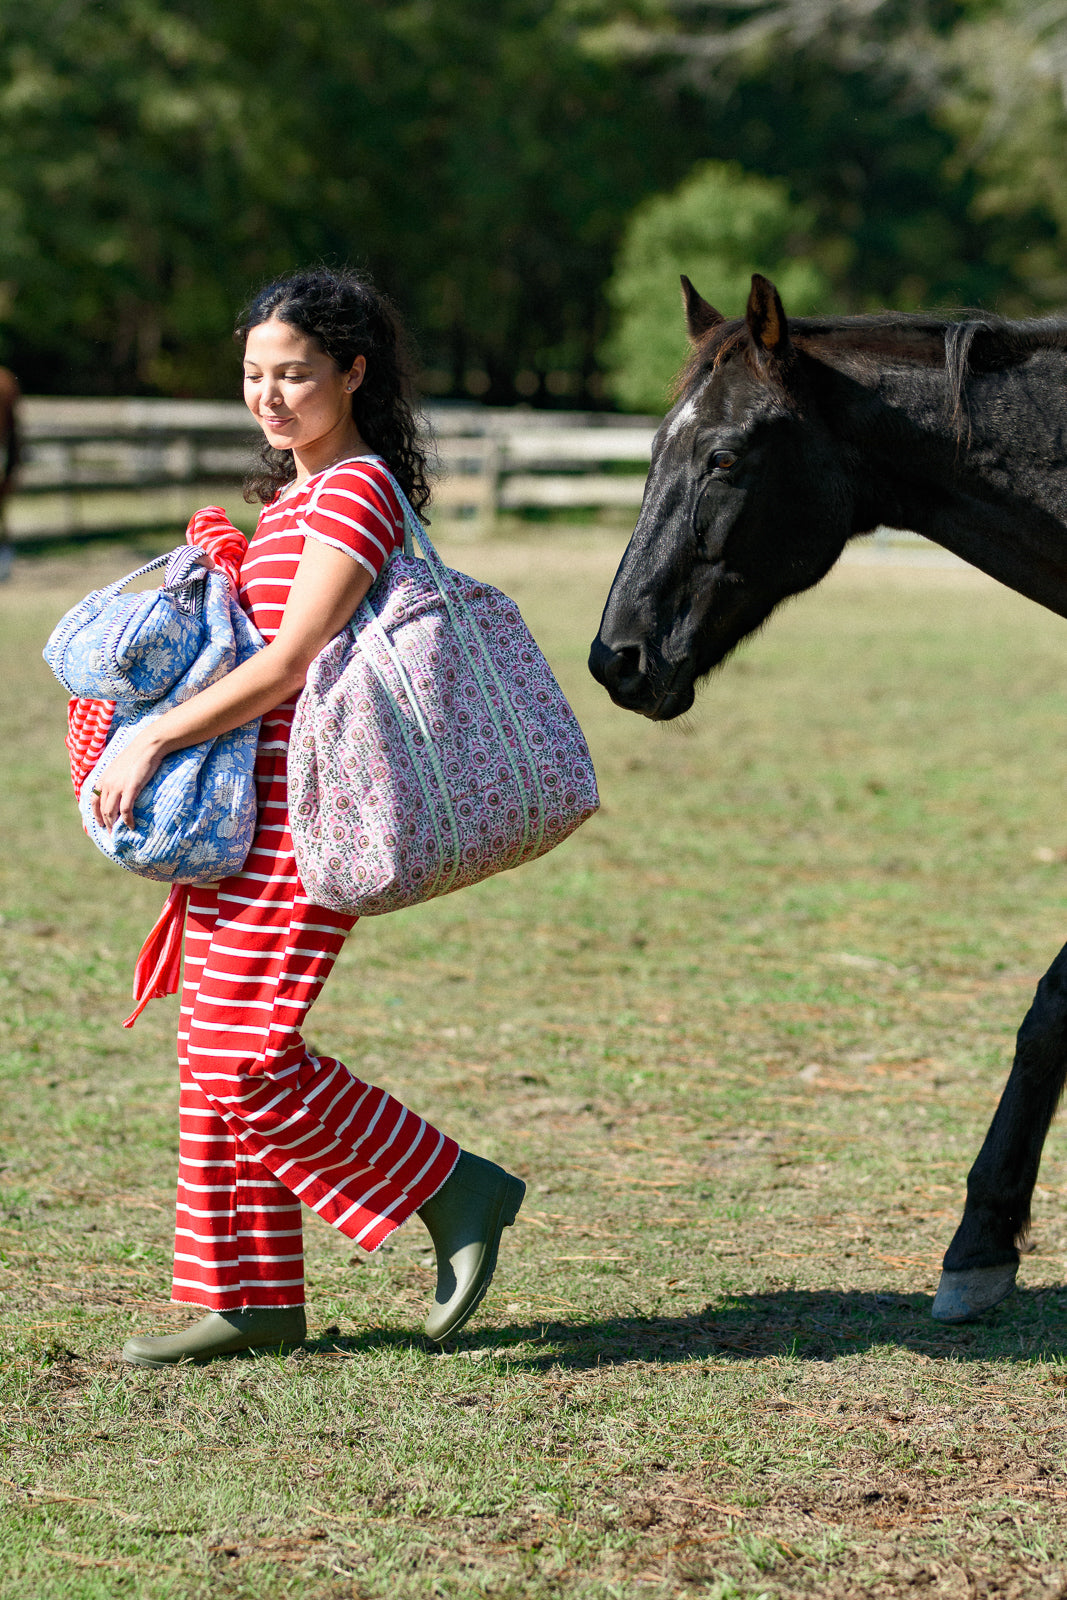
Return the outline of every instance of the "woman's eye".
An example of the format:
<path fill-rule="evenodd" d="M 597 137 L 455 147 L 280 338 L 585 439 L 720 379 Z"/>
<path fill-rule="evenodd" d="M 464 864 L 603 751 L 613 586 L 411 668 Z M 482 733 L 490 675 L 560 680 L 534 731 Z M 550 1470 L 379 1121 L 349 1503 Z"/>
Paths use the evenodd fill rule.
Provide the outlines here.
<path fill-rule="evenodd" d="M 711 465 L 714 470 L 727 471 L 736 464 L 737 458 L 736 453 L 726 450 L 714 451 L 711 457 Z"/>

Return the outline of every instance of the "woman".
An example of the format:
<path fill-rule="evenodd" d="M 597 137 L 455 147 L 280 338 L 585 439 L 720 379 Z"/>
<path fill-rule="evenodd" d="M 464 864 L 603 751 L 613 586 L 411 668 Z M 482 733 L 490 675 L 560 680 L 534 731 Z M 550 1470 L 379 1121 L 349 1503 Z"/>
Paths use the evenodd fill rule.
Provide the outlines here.
<path fill-rule="evenodd" d="M 429 497 L 406 389 L 399 329 L 390 308 L 365 280 L 320 268 L 274 283 L 257 296 L 236 334 L 244 340 L 244 398 L 265 436 L 264 467 L 249 486 L 264 505 L 255 536 L 240 556 L 239 599 L 267 641 L 266 648 L 216 684 L 152 723 L 104 772 L 93 803 L 99 822 L 131 821 L 135 799 L 165 755 L 262 716 L 257 759 L 258 829 L 241 873 L 190 893 L 179 1036 L 181 1130 L 173 1299 L 209 1308 L 205 1317 L 177 1335 L 132 1337 L 122 1350 L 125 1360 L 153 1367 L 299 1341 L 305 1336 L 300 1206 L 303 1202 L 369 1252 L 416 1211 L 428 1228 L 436 1250 L 439 1282 L 424 1331 L 439 1342 L 459 1330 L 490 1284 L 502 1228 L 514 1221 L 526 1186 L 494 1164 L 464 1151 L 385 1091 L 361 1081 L 334 1059 L 309 1055 L 299 1030 L 356 918 L 312 905 L 298 882 L 287 811 L 286 754 L 295 703 L 312 660 L 349 620 L 391 553 L 403 542 L 403 515 L 383 462 L 420 511 Z M 216 564 L 224 567 L 237 530 L 216 531 Z"/>

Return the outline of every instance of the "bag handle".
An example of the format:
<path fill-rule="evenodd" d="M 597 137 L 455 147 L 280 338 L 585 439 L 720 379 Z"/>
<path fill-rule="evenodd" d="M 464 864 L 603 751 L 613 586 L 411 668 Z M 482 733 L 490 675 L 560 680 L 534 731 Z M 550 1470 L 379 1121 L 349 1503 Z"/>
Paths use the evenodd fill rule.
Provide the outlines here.
<path fill-rule="evenodd" d="M 407 750 L 413 773 L 418 781 L 443 865 L 433 885 L 433 894 L 448 893 L 461 867 L 461 855 L 459 829 L 449 798 L 447 782 L 437 752 L 433 735 L 427 723 L 410 677 L 372 607 L 367 606 L 364 624 L 359 636 L 364 658 L 383 689 L 392 699 L 394 691 L 380 663 L 366 647 L 365 637 L 374 639 L 384 658 L 390 662 L 406 698 L 422 739 L 423 750 L 432 767 L 437 786 L 436 797 L 426 781 L 413 736 L 403 717 L 396 718 L 396 725 Z M 442 802 L 449 833 L 451 864 L 445 862 L 445 844 L 435 805 L 435 798 Z"/>
<path fill-rule="evenodd" d="M 153 559 L 138 570 L 87 596 L 67 614 L 55 631 L 49 642 L 49 649 L 55 661 L 62 662 L 68 645 L 86 621 L 98 614 L 103 607 L 118 595 L 125 585 L 167 563 L 169 556 L 165 555 Z"/>
<path fill-rule="evenodd" d="M 138 569 L 108 586 L 99 593 L 98 605 L 102 605 L 106 599 L 114 598 L 130 583 L 161 567 L 166 568 L 163 587 L 174 587 L 188 580 L 193 569 L 204 561 L 205 552 L 195 546 L 184 545 L 151 560 Z"/>
<path fill-rule="evenodd" d="M 525 786 L 514 747 L 518 742 L 526 759 L 530 781 L 536 785 L 539 803 L 539 824 L 536 834 L 537 847 L 542 845 L 547 824 L 548 801 L 540 778 L 538 763 L 529 745 L 520 718 L 514 712 L 509 719 L 515 735 L 509 738 L 498 709 L 508 704 L 507 693 L 477 622 L 467 607 L 455 594 L 449 581 L 448 571 L 404 492 L 387 466 L 381 463 L 398 497 L 405 519 L 405 554 L 414 535 L 451 620 L 457 641 L 464 652 L 469 667 L 481 689 L 485 705 L 512 770 L 523 811 L 523 831 L 529 839 L 531 827 Z M 480 648 L 482 667 L 476 661 L 460 626 L 461 610 L 468 634 L 475 638 Z M 359 607 L 378 620 L 367 596 Z M 495 704 L 486 679 L 486 670 L 494 683 L 498 698 Z"/>
<path fill-rule="evenodd" d="M 184 545 L 176 548 L 166 559 L 166 567 L 163 587 L 172 588 L 184 583 L 190 578 L 194 570 L 204 562 L 207 554 L 196 545 Z M 206 575 L 207 569 L 202 567 L 202 574 Z"/>
<path fill-rule="evenodd" d="M 205 553 L 196 546 L 184 545 L 151 560 L 135 571 L 116 581 L 100 592 L 98 604 L 116 596 L 130 583 L 161 567 L 165 568 L 164 587 L 172 587 L 186 581 L 194 568 L 203 561 Z"/>
<path fill-rule="evenodd" d="M 87 620 L 96 615 L 130 583 L 162 567 L 166 568 L 164 587 L 186 581 L 192 569 L 201 562 L 204 553 L 196 546 L 182 546 L 151 560 L 138 569 L 104 588 L 89 595 L 66 615 L 49 644 L 52 659 L 62 662 L 64 653 L 71 640 Z M 176 576 L 171 577 L 172 565 Z"/>

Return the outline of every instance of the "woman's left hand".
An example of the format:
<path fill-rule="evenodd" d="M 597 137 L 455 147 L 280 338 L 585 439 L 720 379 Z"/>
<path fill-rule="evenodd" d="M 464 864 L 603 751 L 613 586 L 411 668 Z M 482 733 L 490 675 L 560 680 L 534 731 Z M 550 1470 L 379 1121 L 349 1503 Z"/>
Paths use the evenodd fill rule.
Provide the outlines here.
<path fill-rule="evenodd" d="M 306 540 L 277 635 L 264 648 L 206 688 L 158 715 L 108 766 L 98 781 L 98 792 L 92 795 L 92 811 L 98 826 L 110 832 L 119 817 L 132 828 L 135 801 L 168 753 L 207 741 L 255 719 L 295 697 L 303 687 L 310 662 L 348 622 L 371 586 L 372 574 L 345 553 L 312 539 Z"/>
<path fill-rule="evenodd" d="M 92 811 L 98 825 L 110 832 L 119 816 L 131 828 L 134 824 L 134 806 L 137 797 L 159 767 L 163 754 L 145 733 L 133 739 L 127 748 L 117 755 L 100 777 L 98 786 L 92 792 Z"/>

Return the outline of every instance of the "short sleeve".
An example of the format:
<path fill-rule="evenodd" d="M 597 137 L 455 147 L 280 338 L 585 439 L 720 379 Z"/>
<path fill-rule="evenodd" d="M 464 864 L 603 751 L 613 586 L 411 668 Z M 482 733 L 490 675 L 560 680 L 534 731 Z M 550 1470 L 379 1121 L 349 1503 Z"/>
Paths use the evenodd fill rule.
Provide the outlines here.
<path fill-rule="evenodd" d="M 297 525 L 297 531 L 347 553 L 376 578 L 390 555 L 404 543 L 404 519 L 398 497 L 383 467 L 372 460 L 343 463 L 324 473 L 313 489 Z"/>

